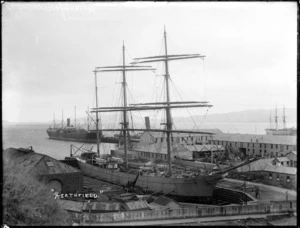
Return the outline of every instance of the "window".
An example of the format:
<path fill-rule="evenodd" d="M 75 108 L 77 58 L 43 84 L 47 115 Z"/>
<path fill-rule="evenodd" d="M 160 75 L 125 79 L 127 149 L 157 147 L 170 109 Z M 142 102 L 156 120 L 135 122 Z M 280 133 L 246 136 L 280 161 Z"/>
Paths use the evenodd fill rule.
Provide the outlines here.
<path fill-rule="evenodd" d="M 279 181 L 279 174 L 277 174 L 276 179 L 276 181 Z"/>
<path fill-rule="evenodd" d="M 272 173 L 269 173 L 269 180 L 272 180 Z"/>
<path fill-rule="evenodd" d="M 273 144 L 271 144 L 271 149 L 273 149 Z"/>
<path fill-rule="evenodd" d="M 248 148 L 250 145 L 250 143 L 247 143 Z"/>
<path fill-rule="evenodd" d="M 289 183 L 290 181 L 290 177 L 288 175 L 286 181 L 287 182 Z"/>
<path fill-rule="evenodd" d="M 278 152 L 276 152 L 276 157 L 278 157 Z"/>
<path fill-rule="evenodd" d="M 155 138 L 155 143 L 157 143 L 157 138 Z"/>
<path fill-rule="evenodd" d="M 163 142 L 163 138 L 161 138 L 161 142 Z"/>
<path fill-rule="evenodd" d="M 273 157 L 273 152 L 271 152 L 271 157 Z"/>
<path fill-rule="evenodd" d="M 260 148 L 262 148 L 262 144 L 260 144 Z"/>
<path fill-rule="evenodd" d="M 266 148 L 266 146 L 268 145 L 264 144 L 264 148 Z"/>
<path fill-rule="evenodd" d="M 282 163 L 281 161 L 281 165 L 284 165 L 283 161 Z"/>
<path fill-rule="evenodd" d="M 289 166 L 289 161 L 287 161 L 287 166 Z"/>
<path fill-rule="evenodd" d="M 278 149 L 278 145 L 276 143 L 276 149 Z"/>
<path fill-rule="evenodd" d="M 288 144 L 286 147 L 286 150 L 288 150 Z"/>
<path fill-rule="evenodd" d="M 283 157 L 283 154 L 281 154 L 281 157 Z"/>

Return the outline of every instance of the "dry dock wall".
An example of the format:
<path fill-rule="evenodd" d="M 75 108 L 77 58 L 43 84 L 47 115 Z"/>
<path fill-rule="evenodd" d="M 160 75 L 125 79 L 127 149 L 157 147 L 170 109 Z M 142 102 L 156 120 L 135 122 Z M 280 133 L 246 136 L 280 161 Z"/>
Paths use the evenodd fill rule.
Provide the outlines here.
<path fill-rule="evenodd" d="M 226 216 L 238 215 L 253 214 L 264 214 L 281 213 L 285 213 L 293 211 L 296 211 L 296 201 L 281 201 L 277 202 L 273 202 L 251 205 L 242 205 L 220 206 L 201 208 L 184 208 L 172 210 L 154 210 L 140 211 L 130 212 L 108 213 L 95 213 L 91 214 L 91 223 L 101 223 L 118 222 L 150 220 L 167 219 L 175 219 L 192 218 L 203 217 Z M 89 224 L 89 213 L 83 213 L 83 224 Z"/>

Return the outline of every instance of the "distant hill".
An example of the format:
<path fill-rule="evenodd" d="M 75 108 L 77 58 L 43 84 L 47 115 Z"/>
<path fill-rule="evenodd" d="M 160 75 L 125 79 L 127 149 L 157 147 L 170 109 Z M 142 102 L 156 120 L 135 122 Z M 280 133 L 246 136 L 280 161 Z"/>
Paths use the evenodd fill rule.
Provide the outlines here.
<path fill-rule="evenodd" d="M 187 125 L 184 127 L 190 127 L 194 126 L 193 119 L 196 123 L 202 122 L 219 123 L 269 123 L 270 114 L 270 110 L 262 109 L 257 109 L 255 110 L 248 110 L 236 112 L 223 113 L 213 114 L 208 114 L 204 119 L 204 115 L 200 115 L 192 116 L 193 120 L 192 121 L 191 117 L 173 117 L 174 121 L 178 127 L 182 127 L 180 123 Z M 120 121 L 119 119 L 115 119 L 113 114 L 108 114 L 104 115 L 101 115 L 101 119 L 104 126 L 116 126 L 116 122 Z M 295 123 L 297 119 L 297 109 L 285 109 L 286 117 L 286 121 L 289 126 L 289 123 Z M 145 127 L 142 117 L 135 118 L 135 114 L 133 114 L 133 119 L 136 125 L 141 127 Z M 85 126 L 87 122 L 87 117 L 80 117 L 75 121 L 81 126 Z M 278 109 L 278 118 L 279 126 L 282 126 L 282 110 Z M 272 124 L 274 124 L 274 110 L 272 110 Z M 74 123 L 74 119 L 71 118 L 71 125 L 75 124 Z M 59 124 L 62 122 L 58 119 L 55 124 Z M 152 124 L 156 120 L 151 120 L 150 120 Z M 48 123 L 53 123 L 53 121 L 49 121 Z M 94 122 L 92 125 L 95 126 Z M 66 118 L 65 123 L 66 125 Z"/>
<path fill-rule="evenodd" d="M 206 118 L 211 122 L 229 122 L 227 121 L 238 123 L 269 123 L 270 115 L 270 110 L 260 109 L 256 109 L 258 110 L 248 110 L 236 112 L 223 113 L 217 114 L 209 114 Z M 286 118 L 286 122 L 289 123 L 295 123 L 297 118 L 297 110 L 295 109 L 286 109 L 285 112 Z M 278 109 L 277 114 L 278 112 L 278 120 L 279 124 L 282 124 L 283 120 L 282 115 L 282 110 Z M 275 115 L 275 113 L 273 109 L 271 115 L 272 113 L 271 119 L 272 117 L 272 123 L 274 123 Z M 203 120 L 203 116 L 194 116 L 193 118 L 199 119 Z"/>

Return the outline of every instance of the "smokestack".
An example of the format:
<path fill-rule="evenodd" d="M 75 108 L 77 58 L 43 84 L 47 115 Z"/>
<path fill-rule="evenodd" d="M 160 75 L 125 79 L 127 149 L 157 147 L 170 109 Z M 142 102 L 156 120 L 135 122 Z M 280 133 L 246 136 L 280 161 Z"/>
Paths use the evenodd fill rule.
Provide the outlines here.
<path fill-rule="evenodd" d="M 67 118 L 67 127 L 70 127 L 70 118 Z"/>
<path fill-rule="evenodd" d="M 145 119 L 146 129 L 151 129 L 150 125 L 150 121 L 149 116 L 146 116 Z"/>

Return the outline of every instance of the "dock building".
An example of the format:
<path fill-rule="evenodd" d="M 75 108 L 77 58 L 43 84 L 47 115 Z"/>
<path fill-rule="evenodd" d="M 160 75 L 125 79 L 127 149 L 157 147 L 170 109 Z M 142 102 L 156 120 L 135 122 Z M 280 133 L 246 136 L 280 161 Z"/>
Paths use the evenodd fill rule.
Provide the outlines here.
<path fill-rule="evenodd" d="M 297 150 L 296 141 L 296 136 L 282 136 L 266 135 L 244 134 L 235 134 L 226 133 L 222 134 L 216 134 L 212 136 L 212 139 L 209 139 L 207 143 L 217 145 L 221 145 L 240 152 L 248 156 L 271 157 L 284 157 L 289 153 Z"/>

